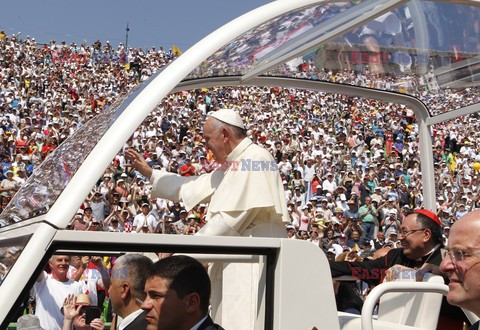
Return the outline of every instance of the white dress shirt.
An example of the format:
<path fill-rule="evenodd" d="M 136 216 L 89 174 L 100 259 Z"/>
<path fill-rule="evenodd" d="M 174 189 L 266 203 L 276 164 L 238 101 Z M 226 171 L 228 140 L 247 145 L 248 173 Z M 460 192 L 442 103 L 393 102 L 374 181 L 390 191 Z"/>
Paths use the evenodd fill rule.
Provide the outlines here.
<path fill-rule="evenodd" d="M 208 315 L 207 315 L 203 318 L 190 329 L 191 330 L 197 330 L 200 326 L 207 318 Z"/>
<path fill-rule="evenodd" d="M 122 330 L 127 327 L 130 323 L 134 321 L 136 317 L 140 315 L 143 311 L 144 310 L 140 309 L 130 314 L 122 320 L 122 321 L 118 327 L 118 330 Z"/>

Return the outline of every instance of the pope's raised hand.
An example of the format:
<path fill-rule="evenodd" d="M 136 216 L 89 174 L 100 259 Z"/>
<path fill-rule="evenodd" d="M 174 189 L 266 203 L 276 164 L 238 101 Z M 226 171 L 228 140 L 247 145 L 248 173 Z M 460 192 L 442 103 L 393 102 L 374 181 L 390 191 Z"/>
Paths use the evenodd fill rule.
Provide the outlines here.
<path fill-rule="evenodd" d="M 128 149 L 127 151 L 126 149 L 125 155 L 126 159 L 130 161 L 132 166 L 144 176 L 148 179 L 151 177 L 153 170 L 139 153 L 132 149 Z"/>

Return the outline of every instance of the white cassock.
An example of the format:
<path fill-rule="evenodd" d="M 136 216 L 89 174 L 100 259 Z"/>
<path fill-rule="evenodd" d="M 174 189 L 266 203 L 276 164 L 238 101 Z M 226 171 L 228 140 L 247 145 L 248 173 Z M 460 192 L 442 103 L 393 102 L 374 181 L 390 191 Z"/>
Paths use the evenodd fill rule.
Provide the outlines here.
<path fill-rule="evenodd" d="M 153 183 L 152 198 L 164 198 L 175 201 L 182 201 L 188 211 L 200 203 L 209 203 L 206 219 L 208 223 L 197 233 L 201 235 L 243 236 L 252 237 L 286 237 L 285 225 L 289 223 L 284 191 L 277 164 L 268 151 L 254 144 L 249 138 L 244 138 L 227 157 L 227 162 L 231 166 L 221 166 L 214 171 L 200 176 L 186 177 L 171 173 L 154 171 L 150 179 Z M 215 264 L 210 271 L 212 282 L 212 315 L 215 322 L 230 330 L 263 328 L 263 306 L 264 294 L 258 291 L 259 278 L 264 278 L 263 270 L 256 264 Z M 224 292 L 217 290 L 223 286 Z"/>

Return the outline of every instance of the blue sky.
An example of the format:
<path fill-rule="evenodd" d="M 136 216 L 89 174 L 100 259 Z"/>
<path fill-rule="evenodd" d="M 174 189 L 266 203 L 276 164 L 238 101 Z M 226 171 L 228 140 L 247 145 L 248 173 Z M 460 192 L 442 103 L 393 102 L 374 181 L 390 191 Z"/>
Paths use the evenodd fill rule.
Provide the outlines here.
<path fill-rule="evenodd" d="M 183 52 L 212 31 L 240 15 L 271 1 L 272 0 L 193 0 L 163 1 L 141 0 L 133 1 L 119 0 L 115 1 L 109 0 L 3 0 L 0 10 L 0 29 L 9 34 L 21 32 L 24 39 L 27 35 L 36 38 L 37 42 L 43 43 L 54 39 L 58 42 L 62 41 L 82 43 L 84 39 L 90 44 L 99 39 L 103 42 L 108 40 L 114 45 L 125 41 L 127 20 L 129 23 L 129 46 L 147 48 L 152 46 L 170 48 L 175 43 Z"/>

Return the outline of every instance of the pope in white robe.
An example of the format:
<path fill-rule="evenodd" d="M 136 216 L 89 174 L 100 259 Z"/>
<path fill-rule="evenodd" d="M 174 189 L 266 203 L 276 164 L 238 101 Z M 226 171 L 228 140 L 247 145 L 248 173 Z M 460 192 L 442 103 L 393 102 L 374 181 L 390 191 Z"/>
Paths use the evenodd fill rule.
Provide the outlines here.
<path fill-rule="evenodd" d="M 197 234 L 210 235 L 239 236 L 272 237 L 285 237 L 285 226 L 284 221 L 288 223 L 288 218 L 284 217 L 287 213 L 283 186 L 276 163 L 268 151 L 256 145 L 248 138 L 244 138 L 227 158 L 227 164 L 210 173 L 199 176 L 184 177 L 177 174 L 154 170 L 150 179 L 153 183 L 152 198 L 164 198 L 175 201 L 182 201 L 188 211 L 200 203 L 209 203 L 206 219 L 208 223 Z M 231 164 L 227 170 L 223 168 Z"/>
<path fill-rule="evenodd" d="M 150 179 L 153 185 L 152 198 L 164 198 L 175 201 L 182 201 L 188 211 L 200 203 L 209 203 L 206 217 L 207 223 L 197 234 L 204 235 L 267 237 L 286 237 L 286 226 L 289 222 L 283 186 L 276 162 L 268 151 L 256 145 L 245 136 L 243 122 L 237 113 L 229 109 L 223 109 L 215 112 L 208 117 L 204 127 L 204 137 L 208 148 L 212 151 L 218 166 L 213 172 L 199 176 L 183 177 L 177 174 L 150 169 L 142 157 L 132 150 L 127 151 L 127 159 L 131 160 L 134 167 Z M 252 285 L 260 280 L 262 270 L 257 265 L 239 264 L 216 264 L 210 272 L 212 280 L 212 315 L 216 323 L 220 324 L 227 329 L 249 329 L 260 328 L 263 324 L 262 305 L 263 293 L 258 294 L 258 285 Z M 224 293 L 218 290 L 222 285 Z M 249 311 L 244 306 L 250 306 Z"/>

